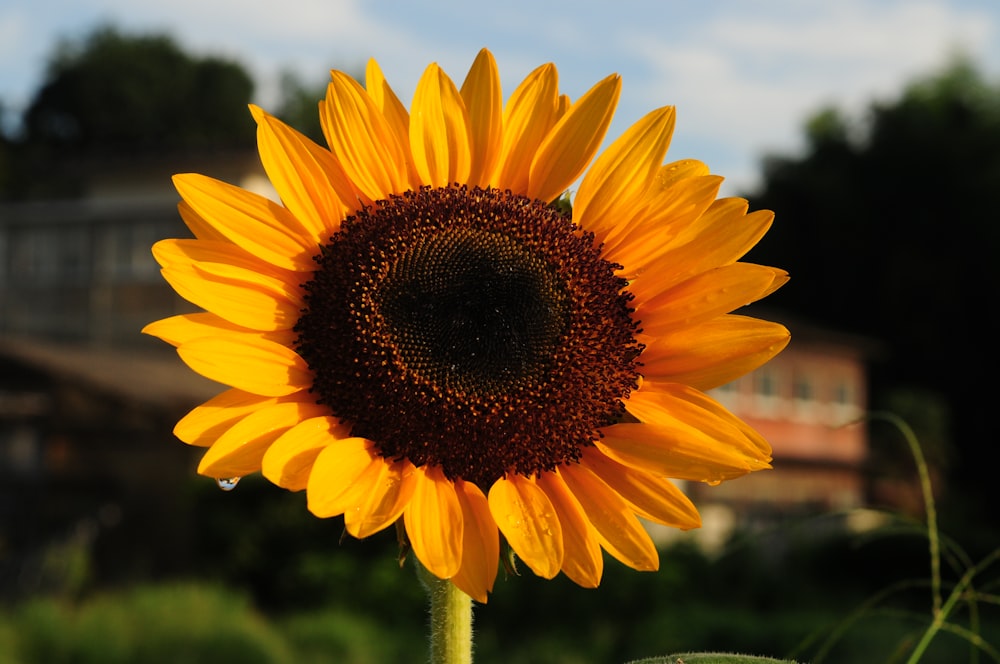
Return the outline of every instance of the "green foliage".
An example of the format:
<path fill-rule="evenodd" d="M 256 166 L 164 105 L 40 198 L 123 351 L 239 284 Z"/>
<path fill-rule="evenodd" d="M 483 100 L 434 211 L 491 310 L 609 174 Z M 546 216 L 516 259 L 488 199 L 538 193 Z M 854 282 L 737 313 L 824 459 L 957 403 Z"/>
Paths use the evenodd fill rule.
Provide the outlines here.
<path fill-rule="evenodd" d="M 23 662 L 89 664 L 203 662 L 237 661 L 248 664 L 269 664 L 289 661 L 285 644 L 270 625 L 250 610 L 245 598 L 231 592 L 208 586 L 170 585 L 97 595 L 78 607 L 50 599 L 31 600 L 7 617 L 8 632 L 15 634 L 13 652 Z"/>
<path fill-rule="evenodd" d="M 240 123 L 253 92 L 253 82 L 241 65 L 215 57 L 197 58 L 185 54 L 169 36 L 159 34 L 127 36 L 110 27 L 100 27 L 78 42 L 64 41 L 50 60 L 44 82 L 25 113 L 26 143 L 87 152 L 102 152 L 195 148 L 202 149 L 253 145 L 253 122 Z"/>
<path fill-rule="evenodd" d="M 317 143 L 324 144 L 324 138 L 319 118 L 318 105 L 319 101 L 325 97 L 327 83 L 311 84 L 304 83 L 294 72 L 288 71 L 282 74 L 280 80 L 280 89 L 281 101 L 278 108 L 273 113 L 287 124 L 293 127 Z"/>

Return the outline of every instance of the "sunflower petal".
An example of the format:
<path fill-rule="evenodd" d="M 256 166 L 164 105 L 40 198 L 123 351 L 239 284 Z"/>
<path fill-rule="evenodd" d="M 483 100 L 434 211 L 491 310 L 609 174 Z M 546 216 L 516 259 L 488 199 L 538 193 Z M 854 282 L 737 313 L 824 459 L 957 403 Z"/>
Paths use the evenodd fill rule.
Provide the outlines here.
<path fill-rule="evenodd" d="M 256 411 L 281 402 L 290 400 L 290 397 L 264 397 L 252 394 L 236 389 L 231 389 L 217 395 L 203 404 L 194 408 L 175 425 L 173 432 L 176 437 L 188 444 L 197 446 L 208 447 L 237 422 Z"/>
<path fill-rule="evenodd" d="M 474 483 L 457 480 L 454 485 L 462 511 L 463 533 L 461 566 L 451 580 L 461 590 L 477 601 L 485 603 L 489 592 L 493 589 L 499 562 L 499 539 L 497 526 L 492 516 L 486 497 Z"/>
<path fill-rule="evenodd" d="M 460 89 L 469 116 L 470 166 L 468 181 L 471 186 L 485 186 L 499 158 L 503 139 L 503 105 L 501 84 L 498 69 L 493 55 L 487 49 L 482 49 L 477 56 Z"/>
<path fill-rule="evenodd" d="M 334 441 L 349 438 L 349 427 L 342 424 L 335 418 L 328 415 L 306 418 L 284 433 L 268 447 L 262 459 L 261 468 L 263 476 L 278 486 L 294 491 L 300 491 L 307 487 L 310 472 L 319 453 Z"/>
<path fill-rule="evenodd" d="M 750 454 L 726 441 L 718 441 L 692 427 L 674 421 L 654 424 L 617 424 L 603 430 L 604 437 L 594 443 L 607 456 L 624 465 L 671 478 L 714 483 L 744 475 L 752 471 L 770 467 L 767 458 L 761 454 Z"/>
<path fill-rule="evenodd" d="M 203 262 L 223 263 L 264 274 L 283 281 L 290 285 L 297 285 L 309 277 L 302 272 L 283 269 L 262 260 L 236 245 L 228 241 L 180 239 L 165 239 L 155 243 L 152 248 L 152 254 L 161 267 L 188 266 Z"/>
<path fill-rule="evenodd" d="M 770 459 L 772 450 L 766 440 L 756 431 L 715 400 L 703 392 L 687 385 L 676 383 L 658 383 L 654 381 L 644 381 L 641 389 L 632 393 L 627 404 L 629 411 L 643 421 L 661 422 L 664 418 L 678 419 L 714 435 L 721 440 L 728 438 L 748 453 Z M 733 437 L 734 430 L 740 433 Z"/>
<path fill-rule="evenodd" d="M 614 461 L 594 447 L 588 447 L 583 450 L 583 455 L 580 463 L 593 472 L 628 503 L 642 517 L 661 524 L 685 530 L 700 527 L 701 519 L 696 508 L 687 496 L 668 479 L 659 477 L 634 468 L 630 468 Z"/>
<path fill-rule="evenodd" d="M 365 88 L 377 107 L 382 113 L 407 158 L 407 171 L 411 187 L 418 188 L 421 180 L 417 174 L 410 156 L 409 121 L 409 113 L 390 86 L 376 60 L 372 58 L 367 62 L 365 77 Z"/>
<path fill-rule="evenodd" d="M 235 324 L 249 329 L 264 331 L 284 330 L 292 328 L 298 320 L 303 305 L 300 289 L 265 274 L 222 263 L 200 263 L 188 268 L 179 266 L 165 268 L 160 272 L 164 278 L 179 295 L 190 302 Z"/>
<path fill-rule="evenodd" d="M 527 194 L 529 198 L 550 202 L 564 192 L 580 175 L 599 148 L 614 114 L 621 88 L 621 78 L 616 74 L 608 77 L 598 83 L 573 104 L 548 134 L 540 146 L 531 164 Z"/>
<path fill-rule="evenodd" d="M 653 381 L 684 383 L 703 391 L 726 383 L 763 365 L 786 346 L 790 337 L 786 328 L 780 324 L 732 314 L 728 314 L 697 325 L 690 326 L 665 335 L 648 344 L 643 353 L 643 376 Z"/>
<path fill-rule="evenodd" d="M 601 537 L 604 548 L 618 560 L 635 569 L 643 571 L 653 571 L 659 568 L 658 553 L 650 537 L 631 509 L 621 497 L 587 467 L 577 464 L 567 464 L 561 467 L 561 473 L 567 485 L 579 502 L 591 523 Z"/>
<path fill-rule="evenodd" d="M 352 536 L 361 539 L 380 531 L 395 522 L 402 514 L 410 502 L 416 484 L 415 467 L 407 460 L 382 459 L 382 463 L 373 463 L 367 472 L 373 476 L 367 483 L 368 489 L 353 506 L 344 513 L 345 527 Z"/>
<path fill-rule="evenodd" d="M 656 178 L 657 184 L 660 189 L 666 189 L 670 187 L 681 180 L 696 177 L 709 176 L 710 170 L 707 165 L 700 161 L 692 159 L 684 159 L 669 163 L 664 165 L 658 170 Z"/>
<path fill-rule="evenodd" d="M 462 507 L 453 482 L 446 477 L 439 466 L 426 465 L 415 469 L 416 485 L 409 505 L 404 514 L 404 522 L 409 539 L 415 553 L 423 565 L 433 574 L 442 579 L 452 578 L 460 569 L 463 553 L 462 549 L 464 530 Z"/>
<path fill-rule="evenodd" d="M 582 587 L 595 588 L 599 585 L 603 571 L 603 559 L 598 535 L 592 526 L 579 502 L 570 490 L 558 470 L 541 473 L 538 478 L 538 485 L 546 493 L 558 516 L 564 541 L 564 558 L 562 564 L 562 570 L 569 578 Z"/>
<path fill-rule="evenodd" d="M 744 199 L 720 199 L 711 205 L 706 212 L 671 241 L 670 247 L 657 258 L 658 263 L 680 277 L 691 276 L 710 269 L 737 261 L 761 239 L 771 226 L 775 214 L 768 210 L 760 210 L 746 215 L 747 203 Z"/>
<path fill-rule="evenodd" d="M 606 234 L 604 253 L 609 259 L 627 267 L 623 275 L 637 283 L 642 279 L 635 276 L 645 273 L 650 274 L 654 283 L 669 278 L 671 282 L 660 287 L 667 287 L 678 280 L 670 265 L 657 260 L 674 246 L 676 237 L 695 222 L 713 204 L 723 178 L 716 176 L 700 176 L 680 180 L 665 190 L 646 196 L 643 204 L 630 223 L 617 225 Z M 663 269 L 649 270 L 648 266 L 654 262 Z"/>
<path fill-rule="evenodd" d="M 303 419 L 317 416 L 327 411 L 325 407 L 313 402 L 285 402 L 262 407 L 246 416 L 230 428 L 212 444 L 202 458 L 198 468 L 200 474 L 215 478 L 240 477 L 260 470 L 262 458 L 268 446 L 282 434 Z"/>
<path fill-rule="evenodd" d="M 489 184 L 501 190 L 510 189 L 513 193 L 522 194 L 527 193 L 531 163 L 542 142 L 557 120 L 558 98 L 558 77 L 556 68 L 550 63 L 536 68 L 516 89 L 505 107 L 503 120 L 504 138 L 495 176 L 489 179 Z"/>
<path fill-rule="evenodd" d="M 660 427 L 691 428 L 716 441 L 722 442 L 750 457 L 770 459 L 770 448 L 744 436 L 739 420 L 719 404 L 699 391 L 686 385 L 675 383 L 660 384 L 653 381 L 644 381 L 642 389 L 632 392 L 627 403 L 628 411 L 644 423 Z"/>
<path fill-rule="evenodd" d="M 426 69 L 417 86 L 411 107 L 411 118 L 409 128 L 410 145 L 415 167 L 422 183 L 434 187 L 443 187 L 456 182 L 467 181 L 470 165 L 470 152 L 468 130 L 468 115 L 461 96 L 451 80 L 435 63 Z"/>
<path fill-rule="evenodd" d="M 156 337 L 175 347 L 195 338 L 231 333 L 245 333 L 246 329 L 228 322 L 215 314 L 203 312 L 188 314 L 180 314 L 150 323 L 142 328 L 141 333 Z"/>
<path fill-rule="evenodd" d="M 308 510 L 318 517 L 323 518 L 341 515 L 353 507 L 359 490 L 357 485 L 359 480 L 372 465 L 383 463 L 382 459 L 373 452 L 374 443 L 367 439 L 351 437 L 333 440 L 320 450 L 313 463 L 306 486 Z"/>
<path fill-rule="evenodd" d="M 179 346 L 177 352 L 185 363 L 196 372 L 215 381 L 261 396 L 283 396 L 308 388 L 312 382 L 308 367 L 299 355 L 289 348 L 278 343 L 250 335 L 233 335 L 223 337 L 209 337 L 193 339 Z"/>
<path fill-rule="evenodd" d="M 172 180 L 180 195 L 202 219 L 230 241 L 253 255 L 278 267 L 294 271 L 312 271 L 315 266 L 311 257 L 318 252 L 318 247 L 312 237 L 287 209 L 263 197 L 240 188 L 199 174 L 176 174 Z"/>
<path fill-rule="evenodd" d="M 325 100 L 321 104 L 321 122 L 331 150 L 359 190 L 372 201 L 383 199 L 392 194 L 401 193 L 407 185 L 406 158 L 392 128 L 369 94 L 352 78 L 343 72 L 333 71 Z"/>
<path fill-rule="evenodd" d="M 499 529 L 515 552 L 535 574 L 544 578 L 553 578 L 560 570 L 564 554 L 563 537 L 560 523 L 549 498 L 533 479 L 511 474 L 496 481 L 489 491 L 488 498 L 491 513 Z"/>
<path fill-rule="evenodd" d="M 318 245 L 326 241 L 339 227 L 340 222 L 347 211 L 344 202 L 353 203 L 355 199 L 353 186 L 332 155 L 298 132 L 256 106 L 250 106 L 253 116 L 257 122 L 257 140 L 261 161 L 267 175 L 285 206 L 311 234 L 313 242 Z"/>
<path fill-rule="evenodd" d="M 182 200 L 178 204 L 178 211 L 183 221 L 196 239 L 203 240 L 229 242 L 226 238 L 226 236 L 217 230 L 196 212 L 187 202 Z"/>
<path fill-rule="evenodd" d="M 753 302 L 767 294 L 776 280 L 784 281 L 787 274 L 783 270 L 747 263 L 733 263 L 697 275 L 650 298 L 641 300 L 642 304 L 636 311 L 636 316 L 641 319 L 641 326 L 645 334 L 658 337 L 675 329 L 699 324 Z"/>
<path fill-rule="evenodd" d="M 626 222 L 642 200 L 642 196 L 650 187 L 667 151 L 675 122 L 674 107 L 665 107 L 649 113 L 634 124 L 596 159 L 582 180 L 573 204 L 573 220 L 584 229 L 596 233 L 600 242 L 618 225 Z"/>

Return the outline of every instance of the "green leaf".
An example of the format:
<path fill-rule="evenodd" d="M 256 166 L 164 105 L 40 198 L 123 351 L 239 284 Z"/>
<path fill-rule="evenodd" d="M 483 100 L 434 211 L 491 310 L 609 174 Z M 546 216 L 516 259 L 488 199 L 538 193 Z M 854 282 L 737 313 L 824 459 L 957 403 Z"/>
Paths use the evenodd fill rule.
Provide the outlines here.
<path fill-rule="evenodd" d="M 629 664 L 797 664 L 792 660 L 782 660 L 766 657 L 725 653 L 680 653 L 662 657 L 648 658 L 634 661 Z"/>

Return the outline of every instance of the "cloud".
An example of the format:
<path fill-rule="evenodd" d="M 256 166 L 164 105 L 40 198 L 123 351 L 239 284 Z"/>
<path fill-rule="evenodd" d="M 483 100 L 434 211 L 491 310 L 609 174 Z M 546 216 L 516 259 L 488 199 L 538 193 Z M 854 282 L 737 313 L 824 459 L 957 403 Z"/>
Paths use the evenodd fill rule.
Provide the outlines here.
<path fill-rule="evenodd" d="M 874 98 L 896 94 L 905 80 L 941 66 L 958 48 L 975 57 L 988 48 L 997 31 L 996 16 L 969 9 L 959 9 L 937 1 L 885 2 L 862 0 L 804 4 L 778 0 L 753 5 L 733 4 L 728 14 L 719 14 L 680 35 L 665 38 L 644 31 L 621 45 L 643 58 L 651 74 L 641 94 L 651 102 L 660 104 L 666 90 L 679 107 L 679 129 L 729 145 L 747 157 L 765 150 L 793 148 L 803 120 L 821 106 L 832 103 L 856 112 Z"/>

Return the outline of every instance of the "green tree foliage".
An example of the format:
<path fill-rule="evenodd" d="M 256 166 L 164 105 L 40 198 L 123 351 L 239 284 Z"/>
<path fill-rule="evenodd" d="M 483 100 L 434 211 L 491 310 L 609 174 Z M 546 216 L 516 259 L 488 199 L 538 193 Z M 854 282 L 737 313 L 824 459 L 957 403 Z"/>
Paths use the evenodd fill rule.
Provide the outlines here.
<path fill-rule="evenodd" d="M 897 101 L 873 104 L 864 122 L 848 119 L 834 108 L 820 112 L 807 124 L 805 156 L 771 158 L 765 162 L 764 184 L 758 196 L 751 196 L 754 206 L 774 209 L 779 214 L 774 228 L 748 259 L 788 268 L 794 279 L 774 296 L 773 303 L 839 329 L 845 328 L 883 341 L 889 356 L 875 366 L 875 400 L 899 386 L 942 393 L 952 416 L 958 480 L 986 480 L 981 446 L 997 441 L 991 415 L 995 407 L 995 392 L 990 388 L 995 368 L 996 328 L 994 306 L 1000 283 L 995 261 L 1000 249 L 1000 225 L 993 195 L 1000 183 L 1000 86 L 988 82 L 972 64 L 960 60 L 937 74 L 909 85 Z"/>
<path fill-rule="evenodd" d="M 319 117 L 318 105 L 320 100 L 324 98 L 326 93 L 326 81 L 320 81 L 317 85 L 304 83 L 293 71 L 286 71 L 280 77 L 280 90 L 281 102 L 274 114 L 287 124 L 293 127 L 318 143 L 325 144 Z"/>
<path fill-rule="evenodd" d="M 253 82 L 241 64 L 213 57 L 197 58 L 186 54 L 166 35 L 125 36 L 112 27 L 100 27 L 79 42 L 62 42 L 49 62 L 45 80 L 24 115 L 27 143 L 91 152 L 231 147 L 253 144 L 253 124 L 233 121 L 244 115 L 253 91 Z"/>

